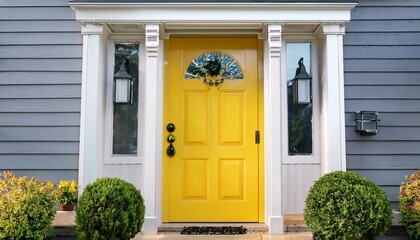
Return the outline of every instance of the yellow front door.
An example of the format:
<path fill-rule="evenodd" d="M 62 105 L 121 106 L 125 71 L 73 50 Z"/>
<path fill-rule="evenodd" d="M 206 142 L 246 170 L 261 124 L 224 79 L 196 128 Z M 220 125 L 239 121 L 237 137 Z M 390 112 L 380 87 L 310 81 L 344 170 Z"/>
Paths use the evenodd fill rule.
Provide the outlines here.
<path fill-rule="evenodd" d="M 164 221 L 173 222 L 259 222 L 259 162 L 258 145 L 256 141 L 256 132 L 258 128 L 258 91 L 257 50 L 258 40 L 254 38 L 172 38 L 169 42 L 169 74 L 165 81 L 165 90 L 164 165 L 164 201 Z M 207 84 L 201 79 L 188 78 L 186 75 L 189 65 L 200 56 L 209 56 L 214 53 L 225 56 L 230 60 L 236 62 L 242 72 L 242 78 L 222 81 L 221 85 L 216 86 L 221 77 L 207 75 Z M 166 129 L 167 123 L 173 123 L 176 128 L 172 133 L 176 138 L 173 144 L 175 151 L 175 155 L 171 157 L 167 156 L 166 148 L 169 144 L 166 138 L 170 133 Z M 208 82 L 213 80 L 213 85 Z"/>

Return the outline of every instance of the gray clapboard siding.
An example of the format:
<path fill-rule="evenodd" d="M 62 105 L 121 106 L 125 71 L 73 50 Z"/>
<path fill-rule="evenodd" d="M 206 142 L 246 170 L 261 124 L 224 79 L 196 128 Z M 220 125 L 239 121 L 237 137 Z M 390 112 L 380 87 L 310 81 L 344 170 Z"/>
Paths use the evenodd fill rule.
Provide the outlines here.
<path fill-rule="evenodd" d="M 75 20 L 75 13 L 68 5 L 67 0 L 1 0 L 0 5 L 0 170 L 12 170 L 20 174 L 39 177 L 44 180 L 77 179 L 78 172 L 80 113 L 82 38 L 80 31 L 80 25 Z"/>
<path fill-rule="evenodd" d="M 356 19 L 371 20 L 379 19 L 382 20 L 392 20 L 396 19 L 411 20 L 419 20 L 418 10 L 416 7 L 410 6 L 405 6 L 401 5 L 397 7 L 382 7 L 380 3 L 376 4 L 378 5 L 373 5 L 373 3 L 371 7 L 364 7 L 362 5 L 356 10 L 352 12 L 352 17 Z M 405 0 L 397 0 L 400 2 Z M 364 0 L 360 1 L 361 2 Z"/>
<path fill-rule="evenodd" d="M 82 59 L 0 59 L 0 71 L 80 71 L 82 64 Z"/>
<path fill-rule="evenodd" d="M 81 72 L 33 72 L 28 71 L 24 72 L 0 72 L 0 85 L 11 85 L 9 84 L 18 85 L 23 85 L 28 84 L 32 85 L 37 84 L 53 84 L 58 85 L 65 84 L 63 85 L 70 84 L 81 84 Z"/>
<path fill-rule="evenodd" d="M 367 139 L 362 141 L 358 140 L 353 141 L 348 139 L 346 144 L 347 150 L 347 154 L 350 155 L 356 154 L 363 155 L 390 154 L 394 155 L 399 154 L 405 155 L 410 154 L 420 155 L 420 141 L 382 141 Z M 399 184 L 399 182 L 395 182 L 394 184 Z M 420 159 L 419 161 L 419 168 L 420 166 Z"/>
<path fill-rule="evenodd" d="M 44 127 L 23 127 L 21 126 L 17 127 L 0 127 L 0 142 L 6 142 L 12 139 L 15 141 L 49 141 L 74 142 L 79 140 L 79 133 L 80 135 L 79 127 L 50 127 L 52 126 Z"/>
<path fill-rule="evenodd" d="M 20 112 L 18 113 L 0 113 L 0 126 L 49 126 L 78 127 L 80 124 L 80 113 L 65 113 L 61 112 L 57 113 L 26 113 Z"/>
<path fill-rule="evenodd" d="M 357 45 L 361 46 L 366 45 L 378 46 L 385 45 L 390 46 L 413 45 L 418 45 L 418 40 L 420 37 L 420 33 L 418 32 L 397 33 L 375 32 L 368 32 L 370 33 L 362 32 L 356 32 L 358 33 L 353 33 L 345 35 L 344 44 L 349 45 Z"/>
<path fill-rule="evenodd" d="M 80 98 L 81 92 L 81 87 L 78 83 L 74 85 L 3 85 L 0 89 L 0 99 L 11 99 L 15 98 L 19 99 L 38 98 Z"/>
<path fill-rule="evenodd" d="M 74 11 L 67 6 L 60 6 L 58 7 L 4 7 L 0 7 L 0 20 L 58 20 L 73 20 L 75 15 Z"/>
<path fill-rule="evenodd" d="M 346 25 L 346 33 L 359 33 L 364 32 L 362 33 L 377 32 L 379 28 L 381 32 L 420 32 L 420 20 L 394 20 L 390 21 L 370 20 L 357 20 L 355 19 L 351 21 Z"/>
<path fill-rule="evenodd" d="M 386 99 L 380 100 L 360 99 L 362 100 L 347 100 L 345 103 L 346 112 L 355 112 L 363 110 L 364 111 L 366 110 L 384 112 L 420 112 L 420 100 L 390 100 Z M 402 97 L 404 96 L 402 92 Z"/>
<path fill-rule="evenodd" d="M 351 155 L 347 157 L 347 168 L 354 170 L 364 170 L 375 169 L 379 170 L 380 169 L 387 170 L 391 169 L 404 170 L 409 170 L 418 168 L 419 162 L 418 155 L 400 155 L 402 154 L 394 155 L 382 155 L 379 154 L 375 155 Z"/>
<path fill-rule="evenodd" d="M 10 46 L 17 45 L 49 45 L 56 44 L 60 45 L 65 44 L 82 44 L 82 36 L 80 33 L 72 32 L 66 32 L 64 33 L 0 33 L 0 45 Z"/>
<path fill-rule="evenodd" d="M 374 169 L 376 170 L 354 170 L 355 172 L 372 180 L 379 185 L 388 186 L 395 186 L 397 181 L 398 185 L 403 182 L 405 182 L 405 176 L 411 174 L 412 170 L 378 170 Z"/>
<path fill-rule="evenodd" d="M 364 87 L 356 86 L 346 86 L 345 93 L 345 97 L 348 99 L 420 99 L 420 86 L 400 86 L 396 85 L 392 86 L 384 86 L 379 85 L 375 86 L 362 86 Z M 404 95 L 400 94 L 404 92 Z"/>
<path fill-rule="evenodd" d="M 27 46 L 0 46 L 0 58 L 22 59 L 29 58 L 45 59 L 66 58 L 74 58 L 81 59 L 82 55 L 82 45 L 29 45 Z"/>
<path fill-rule="evenodd" d="M 392 199 L 398 199 L 399 189 L 399 187 L 391 186 L 383 186 L 382 188 L 391 200 Z"/>
<path fill-rule="evenodd" d="M 14 33 L 25 32 L 44 32 L 42 33 L 49 32 L 80 32 L 80 24 L 73 20 L 48 21 L 34 21 L 28 20 L 14 21 L 10 21 L 4 20 L 0 22 L 0 32 Z"/>
<path fill-rule="evenodd" d="M 0 99 L 0 112 L 14 113 L 25 112 L 32 112 L 30 113 L 43 112 L 49 113 L 56 112 L 58 113 L 63 112 L 69 112 L 80 113 L 80 99 L 58 99 L 60 100 L 54 99 Z"/>
<path fill-rule="evenodd" d="M 382 188 L 390 200 L 391 199 L 399 199 L 399 187 L 397 186 L 383 186 L 380 188 Z M 392 204 L 394 209 L 398 209 L 399 208 L 399 204 L 398 201 L 393 201 L 391 202 Z M 394 240 L 396 239 L 391 239 Z"/>
<path fill-rule="evenodd" d="M 354 85 L 361 85 L 359 86 L 368 85 L 419 85 L 419 72 L 389 72 L 385 73 L 381 72 L 350 72 L 345 70 L 345 86 Z M 363 53 L 360 54 L 363 55 Z"/>
<path fill-rule="evenodd" d="M 30 157 L 29 161 L 27 155 L 0 155 L 0 159 L 1 165 L 8 166 L 8 168 L 19 170 L 36 170 L 49 169 L 54 170 L 58 169 L 65 170 L 78 170 L 78 155 L 31 155 L 31 159 Z"/>
<path fill-rule="evenodd" d="M 360 58 L 367 59 L 418 59 L 420 58 L 418 54 L 420 51 L 420 46 L 347 46 L 344 53 L 347 60 L 348 59 Z M 420 26 L 420 21 L 419 24 Z"/>
<path fill-rule="evenodd" d="M 360 72 L 360 71 L 365 72 L 416 72 L 420 73 L 420 68 L 419 70 L 420 63 L 420 59 L 412 59 L 408 60 L 404 59 L 379 59 L 381 60 L 375 59 L 347 59 L 344 65 L 345 69 L 349 72 L 353 71 Z M 420 33 L 419 38 L 420 40 Z"/>
<path fill-rule="evenodd" d="M 79 142 L 14 142 L 11 141 L 7 142 L 0 142 L 0 154 L 28 154 L 28 162 L 32 154 L 78 154 L 79 146 Z M 7 168 L 7 166 L 2 166 L 3 170 Z"/>

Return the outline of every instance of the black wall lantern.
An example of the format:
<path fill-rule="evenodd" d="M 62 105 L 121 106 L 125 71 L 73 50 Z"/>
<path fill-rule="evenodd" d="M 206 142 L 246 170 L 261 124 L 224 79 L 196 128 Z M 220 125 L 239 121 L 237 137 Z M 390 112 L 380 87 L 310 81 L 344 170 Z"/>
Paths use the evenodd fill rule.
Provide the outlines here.
<path fill-rule="evenodd" d="M 131 103 L 132 101 L 132 83 L 133 85 L 132 77 L 127 73 L 126 68 L 126 63 L 128 66 L 128 60 L 125 60 L 125 61 L 121 63 L 119 71 L 114 75 L 114 103 L 125 104 Z"/>
<path fill-rule="evenodd" d="M 361 111 L 355 113 L 356 117 L 355 119 L 356 123 L 356 132 L 360 132 L 360 135 L 375 135 L 378 131 L 377 127 L 379 119 L 378 118 L 379 113 L 375 111 Z"/>
<path fill-rule="evenodd" d="M 303 63 L 303 56 L 298 62 L 299 67 L 296 70 L 296 74 L 293 80 L 292 79 L 293 95 L 293 100 L 294 104 L 307 104 L 311 103 L 311 82 L 312 76 L 307 73 L 305 67 Z"/>

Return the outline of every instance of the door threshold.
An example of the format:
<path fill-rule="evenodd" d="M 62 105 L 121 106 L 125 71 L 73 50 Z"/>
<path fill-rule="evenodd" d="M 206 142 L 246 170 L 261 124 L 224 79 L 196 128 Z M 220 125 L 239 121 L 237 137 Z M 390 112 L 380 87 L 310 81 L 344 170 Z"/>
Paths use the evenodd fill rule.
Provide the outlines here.
<path fill-rule="evenodd" d="M 242 226 L 246 228 L 248 232 L 253 232 L 268 233 L 269 229 L 268 227 L 269 226 L 264 223 L 237 223 L 239 222 L 225 223 L 227 222 L 220 223 L 210 222 L 212 223 L 204 222 L 202 223 L 162 223 L 158 228 L 158 232 L 162 233 L 175 232 L 180 232 L 182 231 L 184 227 L 199 226 L 210 226 L 208 227 L 217 226 L 229 226 L 238 227 Z"/>

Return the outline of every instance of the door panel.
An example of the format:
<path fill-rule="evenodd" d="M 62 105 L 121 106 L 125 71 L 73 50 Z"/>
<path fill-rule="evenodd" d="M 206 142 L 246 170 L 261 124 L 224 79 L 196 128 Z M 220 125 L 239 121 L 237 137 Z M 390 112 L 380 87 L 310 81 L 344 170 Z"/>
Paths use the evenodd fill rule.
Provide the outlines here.
<path fill-rule="evenodd" d="M 183 170 L 184 174 L 183 179 L 183 196 L 182 200 L 208 200 L 208 188 L 209 184 L 208 177 L 208 159 L 183 159 Z"/>
<path fill-rule="evenodd" d="M 183 106 L 182 113 L 184 114 L 183 118 L 184 144 L 187 145 L 208 145 L 209 127 L 209 112 L 208 91 L 183 90 Z"/>
<path fill-rule="evenodd" d="M 170 77 L 164 86 L 169 88 L 165 96 L 168 106 L 165 115 L 166 123 L 172 122 L 176 125 L 176 129 L 173 133 L 177 140 L 173 143 L 176 150 L 175 157 L 165 157 L 164 166 L 168 186 L 164 187 L 168 199 L 163 201 L 168 203 L 168 222 L 259 222 L 259 170 L 258 147 L 254 138 L 258 125 L 257 38 L 171 38 L 170 43 Z M 227 80 L 219 87 L 206 85 L 201 79 L 184 79 L 185 72 L 191 62 L 197 57 L 208 52 L 221 52 L 231 57 L 242 67 L 244 79 Z"/>
<path fill-rule="evenodd" d="M 245 104 L 246 97 L 244 92 L 232 91 L 228 92 L 224 91 L 220 93 L 219 110 L 219 126 L 220 146 L 244 146 L 244 140 L 245 112 L 246 112 L 245 108 L 246 102 Z"/>
<path fill-rule="evenodd" d="M 221 159 L 219 163 L 219 200 L 239 200 L 244 201 L 244 191 L 245 193 L 244 185 L 245 167 L 244 165 L 245 159 Z"/>

